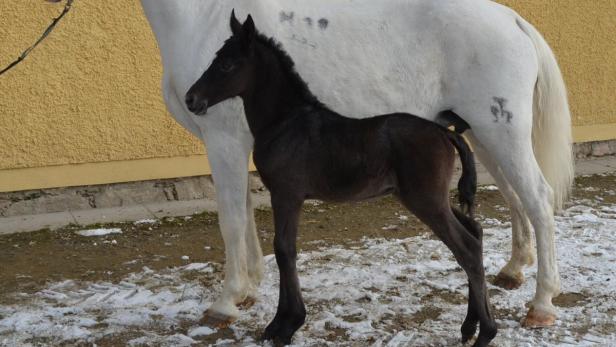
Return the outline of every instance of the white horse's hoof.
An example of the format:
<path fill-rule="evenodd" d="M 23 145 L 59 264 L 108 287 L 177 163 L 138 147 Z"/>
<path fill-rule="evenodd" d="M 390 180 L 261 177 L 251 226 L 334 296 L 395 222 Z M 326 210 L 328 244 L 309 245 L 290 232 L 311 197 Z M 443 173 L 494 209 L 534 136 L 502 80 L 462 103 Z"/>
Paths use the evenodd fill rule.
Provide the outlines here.
<path fill-rule="evenodd" d="M 500 272 L 496 277 L 493 282 L 494 285 L 505 289 L 510 290 L 518 289 L 524 282 L 524 275 L 520 272 L 514 275 L 507 274 L 502 272 Z"/>
<path fill-rule="evenodd" d="M 206 326 L 217 329 L 222 329 L 227 327 L 235 321 L 237 317 L 234 317 L 210 310 L 205 311 L 204 315 L 200 321 L 200 325 Z"/>
<path fill-rule="evenodd" d="M 246 310 L 252 307 L 256 302 L 257 301 L 256 298 L 249 296 L 245 298 L 246 299 L 238 304 L 237 305 L 238 308 Z"/>
<path fill-rule="evenodd" d="M 541 328 L 550 327 L 554 325 L 557 318 L 555 314 L 549 312 L 545 312 L 531 308 L 527 314 L 527 315 L 522 321 L 522 326 L 528 329 L 536 329 Z"/>

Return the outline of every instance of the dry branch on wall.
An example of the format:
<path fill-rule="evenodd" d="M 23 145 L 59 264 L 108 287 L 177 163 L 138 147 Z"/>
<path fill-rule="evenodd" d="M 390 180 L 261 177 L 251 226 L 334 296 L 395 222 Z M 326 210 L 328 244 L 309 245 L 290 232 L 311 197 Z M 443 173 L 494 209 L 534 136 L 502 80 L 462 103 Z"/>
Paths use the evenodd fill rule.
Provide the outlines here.
<path fill-rule="evenodd" d="M 48 27 L 34 44 L 26 49 L 16 60 L 11 63 L 6 67 L 0 71 L 0 75 L 5 73 L 17 65 L 25 59 L 45 38 L 54 30 L 56 26 L 61 20 L 70 10 L 74 0 L 67 0 L 65 7 L 59 16 L 53 19 L 52 23 Z M 51 2 L 56 3 L 62 0 L 46 0 L 47 2 Z"/>

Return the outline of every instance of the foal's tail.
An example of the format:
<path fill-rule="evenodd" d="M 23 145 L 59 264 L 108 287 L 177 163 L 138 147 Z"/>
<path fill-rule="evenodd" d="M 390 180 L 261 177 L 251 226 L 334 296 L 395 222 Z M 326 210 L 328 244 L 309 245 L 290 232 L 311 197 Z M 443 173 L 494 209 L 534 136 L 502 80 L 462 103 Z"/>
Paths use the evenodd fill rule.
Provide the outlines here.
<path fill-rule="evenodd" d="M 464 138 L 460 135 L 454 132 L 447 130 L 447 136 L 458 152 L 462 166 L 462 174 L 458 184 L 459 197 L 458 196 L 462 211 L 470 217 L 473 217 L 475 202 L 475 197 L 477 189 L 477 176 L 474 156 L 470 148 Z"/>

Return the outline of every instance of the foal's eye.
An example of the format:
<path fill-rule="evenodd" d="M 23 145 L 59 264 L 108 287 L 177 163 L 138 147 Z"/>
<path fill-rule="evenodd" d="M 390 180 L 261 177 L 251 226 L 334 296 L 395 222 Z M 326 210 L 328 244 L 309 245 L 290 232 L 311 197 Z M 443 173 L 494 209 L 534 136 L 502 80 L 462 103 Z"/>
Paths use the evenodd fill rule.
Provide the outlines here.
<path fill-rule="evenodd" d="M 229 62 L 223 62 L 220 67 L 220 69 L 221 71 L 226 73 L 231 71 L 233 70 L 235 66 L 233 63 Z"/>

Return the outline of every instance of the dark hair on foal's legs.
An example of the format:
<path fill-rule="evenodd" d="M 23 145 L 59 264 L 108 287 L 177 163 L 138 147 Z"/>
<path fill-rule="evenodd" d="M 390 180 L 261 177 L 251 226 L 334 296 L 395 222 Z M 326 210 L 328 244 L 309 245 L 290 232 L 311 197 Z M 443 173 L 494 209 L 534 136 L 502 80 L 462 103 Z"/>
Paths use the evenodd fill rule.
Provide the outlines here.
<path fill-rule="evenodd" d="M 482 328 L 476 342 L 476 345 L 486 345 L 496 336 L 497 328 L 494 323 L 489 305 L 489 295 L 485 281 L 485 271 L 483 267 L 482 246 L 483 231 L 481 225 L 474 220 L 455 208 L 451 209 L 456 218 L 473 237 L 478 240 L 478 244 L 481 249 L 479 262 L 480 266 L 478 275 L 483 279 L 481 284 L 471 282 L 471 274 L 468 274 L 469 280 L 469 296 L 467 314 L 461 328 L 462 338 L 462 342 L 465 343 L 471 339 L 476 333 L 478 323 L 482 324 Z M 485 320 L 485 313 L 491 319 Z M 481 297 L 485 298 L 482 303 Z M 484 315 L 484 320 L 481 319 Z"/>
<path fill-rule="evenodd" d="M 490 310 L 482 254 L 482 228 L 477 222 L 454 207 L 449 207 L 447 202 L 436 199 L 423 201 L 423 204 L 413 199 L 413 193 L 403 193 L 399 196 L 405 206 L 423 222 L 430 227 L 440 240 L 444 242 L 453 254 L 457 262 L 467 274 L 469 286 L 468 312 L 464 322 L 461 327 L 462 339 L 465 343 L 475 335 L 478 322 L 480 325 L 480 331 L 474 346 L 487 346 L 492 339 L 496 336 L 497 328 Z"/>
<path fill-rule="evenodd" d="M 271 198 L 274 215 L 275 231 L 274 246 L 276 262 L 279 268 L 280 282 L 278 307 L 275 317 L 267 327 L 260 339 L 267 340 L 273 340 L 276 346 L 290 344 L 294 333 L 305 323 L 306 311 L 301 292 L 299 280 L 296 268 L 296 260 L 297 256 L 296 243 L 299 219 L 303 200 L 277 194 L 272 192 Z"/>

